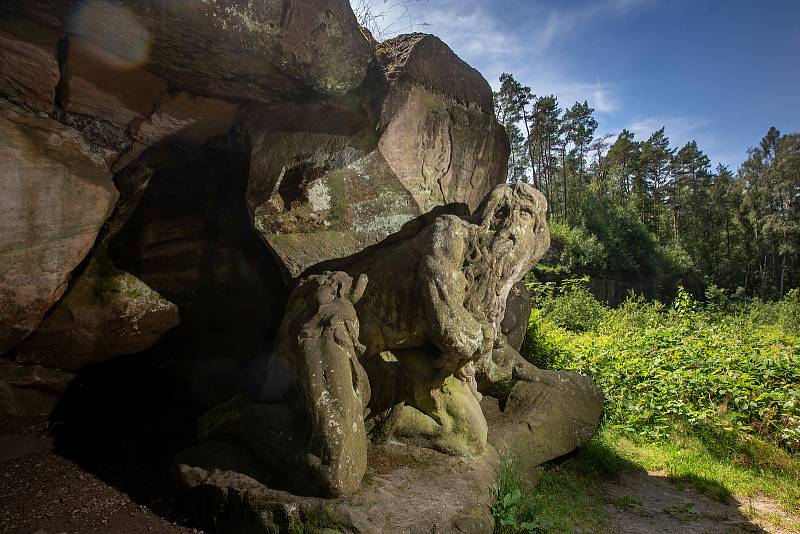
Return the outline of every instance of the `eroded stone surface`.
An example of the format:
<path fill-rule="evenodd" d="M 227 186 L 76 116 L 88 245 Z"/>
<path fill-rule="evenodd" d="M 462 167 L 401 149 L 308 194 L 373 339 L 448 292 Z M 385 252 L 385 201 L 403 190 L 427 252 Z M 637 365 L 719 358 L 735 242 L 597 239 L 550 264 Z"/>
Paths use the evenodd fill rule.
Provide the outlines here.
<path fill-rule="evenodd" d="M 524 342 L 533 305 L 530 293 L 523 279 L 514 285 L 509 293 L 506 303 L 504 317 L 501 324 L 502 331 L 508 342 L 515 350 L 519 352 Z"/>
<path fill-rule="evenodd" d="M 520 380 L 516 382 L 506 403 L 504 425 L 499 425 L 491 439 L 504 452 L 523 456 L 530 465 L 538 465 L 572 451 L 587 442 L 596 432 L 603 405 L 603 395 L 589 377 L 563 371 L 550 371 L 532 368 L 530 380 Z"/>
<path fill-rule="evenodd" d="M 309 530 L 329 528 L 338 531 L 368 534 L 452 533 L 489 534 L 495 528 L 490 506 L 494 503 L 493 487 L 501 455 L 515 454 L 520 466 L 532 467 L 543 461 L 568 453 L 589 438 L 583 433 L 580 440 L 555 438 L 539 424 L 523 434 L 519 430 L 520 422 L 531 414 L 524 402 L 508 403 L 504 412 L 499 409 L 497 399 L 485 396 L 481 404 L 489 422 L 490 445 L 477 456 L 459 457 L 445 454 L 426 448 L 392 442 L 370 445 L 368 469 L 361 489 L 352 495 L 335 499 L 303 497 L 269 488 L 263 481 L 270 480 L 270 474 L 259 460 L 244 447 L 232 442 L 206 442 L 183 453 L 177 458 L 173 474 L 179 494 L 192 520 L 202 526 L 224 533 L 246 532 L 267 533 L 295 528 Z M 599 412 L 598 398 L 579 384 L 585 377 L 576 378 L 567 373 L 543 372 L 538 386 L 520 381 L 517 387 L 527 390 L 538 388 L 542 396 L 559 403 L 579 401 L 583 407 L 591 406 L 595 426 Z M 538 423 L 553 424 L 558 431 L 571 423 L 558 421 L 565 413 L 561 407 L 554 410 L 539 412 Z M 545 385 L 556 375 L 557 380 L 564 379 L 561 386 Z M 511 447 L 508 438 L 517 439 L 519 447 Z"/>
<path fill-rule="evenodd" d="M 89 251 L 100 227 L 110 214 L 119 195 L 103 159 L 77 132 L 54 121 L 34 116 L 0 100 L 0 158 L 3 162 L 0 183 L 3 194 L 0 198 L 0 352 L 4 352 L 23 339 L 38 326 L 46 312 L 63 294 L 70 273 Z"/>
<path fill-rule="evenodd" d="M 49 112 L 54 108 L 56 86 L 59 80 L 59 66 L 57 60 L 57 46 L 59 34 L 51 28 L 5 13 L 0 18 L 0 94 L 17 103 L 26 105 L 37 111 Z"/>
<path fill-rule="evenodd" d="M 155 344 L 162 335 L 180 322 L 178 307 L 131 274 L 116 268 L 104 254 L 96 254 L 67 295 L 58 304 L 32 336 L 21 345 L 16 360 L 76 371 L 88 363 L 105 360 L 113 356 L 138 352 Z"/>
<path fill-rule="evenodd" d="M 24 365 L 0 359 L 0 431 L 14 431 L 30 425 L 44 422 L 75 375 L 71 373 L 36 365 Z"/>
<path fill-rule="evenodd" d="M 185 92 L 179 92 L 174 94 L 165 94 L 158 103 L 156 110 L 148 118 L 133 126 L 132 131 L 133 137 L 145 145 L 154 145 L 166 140 L 182 142 L 191 145 L 203 145 L 211 138 L 225 134 L 236 122 L 239 105 L 218 99 L 204 97 Z"/>
<path fill-rule="evenodd" d="M 286 479 L 294 492 L 339 496 L 357 491 L 366 470 L 367 440 L 364 424 L 364 411 L 370 399 L 369 381 L 358 359 L 364 348 L 358 341 L 358 321 L 354 307 L 366 286 L 366 277 L 354 280 L 345 273 L 338 272 L 309 277 L 302 281 L 290 297 L 273 356 L 270 360 L 266 382 L 257 400 L 241 396 L 205 414 L 199 421 L 201 439 L 234 439 L 247 446 L 254 456 L 274 473 Z M 301 384 L 299 400 L 293 403 L 288 391 L 272 386 L 287 382 L 287 374 L 297 378 L 292 383 Z"/>
<path fill-rule="evenodd" d="M 452 457 L 429 449 L 390 443 L 370 446 L 368 475 L 361 490 L 354 495 L 340 499 L 324 499 L 297 496 L 271 489 L 259 482 L 258 462 L 239 446 L 229 442 L 204 444 L 180 456 L 174 472 L 179 493 L 186 503 L 192 519 L 202 526 L 224 533 L 246 532 L 263 533 L 286 531 L 291 527 L 308 530 L 330 528 L 336 531 L 391 534 L 426 532 L 485 534 L 492 532 L 494 521 L 491 515 L 492 488 L 499 457 L 493 448 L 473 458 Z"/>
<path fill-rule="evenodd" d="M 282 261 L 290 277 L 296 277 L 315 263 L 356 253 L 398 231 L 406 222 L 439 206 L 458 202 L 474 210 L 490 189 L 504 179 L 508 148 L 506 135 L 495 119 L 491 106 L 491 88 L 479 73 L 461 61 L 447 46 L 433 36 L 417 35 L 380 44 L 379 49 L 389 81 L 377 122 L 367 114 L 355 113 L 333 106 L 260 107 L 247 121 L 253 148 L 248 202 L 255 226 Z M 435 82 L 443 72 L 447 75 L 444 83 Z"/>
<path fill-rule="evenodd" d="M 159 0 L 134 0 L 122 3 L 96 0 L 78 5 L 68 0 L 11 0 L 5 3 L 18 13 L 81 39 L 107 54 L 105 62 L 123 67 L 142 67 L 154 74 L 201 95 L 268 102 L 289 100 L 311 96 L 340 96 L 353 92 L 361 86 L 373 60 L 373 52 L 360 32 L 354 14 L 345 0 L 319 0 L 300 2 L 277 0 L 258 2 L 219 0 L 193 0 L 178 2 L 163 2 Z"/>
<path fill-rule="evenodd" d="M 69 43 L 63 73 L 64 94 L 62 95 L 64 110 L 105 120 L 118 127 L 124 129 L 137 117 L 147 117 L 152 113 L 159 98 L 167 86 L 166 80 L 152 74 L 139 66 L 126 66 L 109 57 L 110 52 L 99 43 L 78 37 L 71 37 Z"/>
<path fill-rule="evenodd" d="M 233 439 L 244 444 L 269 470 L 285 479 L 292 490 L 334 497 L 356 491 L 365 472 L 366 416 L 383 420 L 369 424 L 377 435 L 401 437 L 414 444 L 459 456 L 482 454 L 487 444 L 487 423 L 481 409 L 474 362 L 481 361 L 481 368 L 514 370 L 526 362 L 506 343 L 500 327 L 510 289 L 546 251 L 550 238 L 545 221 L 546 203 L 541 193 L 526 184 L 496 186 L 471 218 L 441 215 L 415 235 L 397 236 L 388 244 L 341 263 L 342 270 L 305 277 L 292 293 L 258 401 L 241 396 L 201 417 L 201 439 Z M 496 344 L 513 352 L 506 361 L 492 361 L 492 351 Z M 526 375 L 518 372 L 513 378 L 534 381 L 535 367 Z M 497 371 L 483 374 L 493 383 L 502 372 Z M 371 389 L 377 393 L 373 403 Z"/>

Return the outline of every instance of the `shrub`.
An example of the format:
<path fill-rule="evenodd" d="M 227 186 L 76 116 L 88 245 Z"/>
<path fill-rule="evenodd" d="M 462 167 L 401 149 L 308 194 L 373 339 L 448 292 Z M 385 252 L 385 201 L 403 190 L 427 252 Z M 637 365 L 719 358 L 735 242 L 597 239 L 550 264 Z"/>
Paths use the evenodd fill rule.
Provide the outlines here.
<path fill-rule="evenodd" d="M 563 281 L 557 298 L 552 298 L 547 301 L 542 310 L 543 317 L 555 324 L 574 332 L 585 332 L 596 328 L 609 309 L 597 300 L 583 285 L 589 278 L 576 280 L 571 279 Z"/>
<path fill-rule="evenodd" d="M 798 296 L 795 292 L 777 303 L 766 303 L 756 300 L 735 313 L 718 312 L 697 301 L 681 287 L 671 307 L 631 296 L 615 311 L 596 304 L 584 289 L 577 287 L 552 298 L 541 310 L 541 320 L 537 327 L 537 347 L 548 347 L 538 356 L 540 364 L 575 371 L 592 376 L 605 395 L 605 418 L 615 428 L 657 439 L 666 438 L 678 423 L 697 429 L 709 426 L 720 431 L 761 436 L 790 450 L 800 450 L 800 339 L 797 335 Z"/>
<path fill-rule="evenodd" d="M 571 273 L 602 272 L 607 268 L 607 257 L 603 246 L 595 235 L 593 235 L 581 227 L 573 227 L 560 223 L 550 224 L 551 252 L 549 257 L 544 259 L 547 264 L 556 264 Z"/>

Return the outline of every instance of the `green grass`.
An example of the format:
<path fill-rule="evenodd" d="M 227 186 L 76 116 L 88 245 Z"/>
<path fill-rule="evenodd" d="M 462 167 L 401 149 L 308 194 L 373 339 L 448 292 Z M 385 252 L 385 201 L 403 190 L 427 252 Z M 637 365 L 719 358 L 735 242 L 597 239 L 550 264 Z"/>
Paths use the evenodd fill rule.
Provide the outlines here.
<path fill-rule="evenodd" d="M 668 437 L 677 422 L 695 428 L 711 427 L 738 435 L 754 436 L 790 451 L 800 451 L 800 338 L 794 328 L 782 328 L 780 317 L 767 325 L 753 320 L 755 305 L 726 313 L 708 309 L 682 291 L 671 307 L 637 298 L 630 299 L 617 309 L 606 309 L 580 286 L 573 286 L 559 297 L 546 299 L 544 305 L 533 313 L 529 331 L 526 356 L 537 365 L 548 368 L 572 370 L 592 377 L 605 394 L 605 419 L 614 428 L 641 435 L 655 441 Z M 775 304 L 789 318 L 800 306 L 791 299 Z"/>
<path fill-rule="evenodd" d="M 613 443 L 602 432 L 574 454 L 558 462 L 551 462 L 535 469 L 526 468 L 514 458 L 505 458 L 502 463 L 495 489 L 496 502 L 493 510 L 496 520 L 495 534 L 514 534 L 526 532 L 574 532 L 578 527 L 593 532 L 607 531 L 607 520 L 601 482 L 617 477 L 620 473 L 637 469 L 636 465 L 615 452 Z"/>
<path fill-rule="evenodd" d="M 702 435 L 676 432 L 669 441 L 652 443 L 637 437 L 627 436 L 611 431 L 605 433 L 613 445 L 615 452 L 627 460 L 645 470 L 666 472 L 671 479 L 680 484 L 691 486 L 698 491 L 723 502 L 731 496 L 747 497 L 766 496 L 778 503 L 789 513 L 800 514 L 800 459 L 792 456 L 768 443 L 752 440 L 731 444 L 725 439 L 721 440 L 710 434 Z"/>
<path fill-rule="evenodd" d="M 541 367 L 572 370 L 592 376 L 605 395 L 604 418 L 599 436 L 568 458 L 540 467 L 536 476 L 513 461 L 506 461 L 498 479 L 495 515 L 498 519 L 496 533 L 602 531 L 609 527 L 602 490 L 604 482 L 626 472 L 638 470 L 665 472 L 678 486 L 689 486 L 720 502 L 766 496 L 788 513 L 800 517 L 800 339 L 797 328 L 800 306 L 796 292 L 773 304 L 759 301 L 731 303 L 718 299 L 703 305 L 681 290 L 672 305 L 632 297 L 615 310 L 598 303 L 575 279 L 556 292 L 552 284 L 532 288 L 539 307 L 533 311 L 524 351 L 527 358 Z M 632 495 L 609 503 L 634 510 L 641 504 Z M 800 530 L 800 521 L 780 519 L 785 528 Z"/>
<path fill-rule="evenodd" d="M 497 523 L 495 534 L 514 534 L 528 532 L 606 532 L 609 528 L 605 504 L 637 510 L 642 504 L 634 495 L 611 498 L 604 497 L 603 484 L 627 473 L 638 471 L 663 472 L 680 487 L 690 487 L 720 502 L 729 502 L 732 496 L 746 503 L 746 497 L 765 496 L 775 501 L 789 514 L 800 515 L 800 462 L 768 443 L 749 443 L 732 448 L 710 436 L 701 437 L 676 431 L 669 441 L 655 443 L 605 427 L 592 441 L 569 457 L 546 464 L 535 471 L 521 469 L 514 460 L 505 459 L 500 472 L 496 489 L 497 503 L 506 495 L 519 491 L 515 512 L 509 524 L 499 524 L 505 509 L 496 504 L 494 510 Z M 800 519 L 783 525 L 787 529 L 800 529 Z M 527 523 L 532 529 L 524 530 Z"/>

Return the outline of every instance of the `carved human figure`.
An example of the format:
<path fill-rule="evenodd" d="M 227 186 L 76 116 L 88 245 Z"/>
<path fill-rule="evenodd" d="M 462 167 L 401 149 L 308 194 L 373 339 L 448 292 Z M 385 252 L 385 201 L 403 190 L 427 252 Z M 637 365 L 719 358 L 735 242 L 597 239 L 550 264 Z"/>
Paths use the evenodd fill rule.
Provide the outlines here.
<path fill-rule="evenodd" d="M 442 215 L 413 237 L 396 242 L 359 257 L 345 268 L 350 274 L 365 273 L 371 281 L 356 306 L 361 330 L 360 340 L 366 347 L 362 360 L 370 375 L 377 397 L 370 407 L 373 415 L 386 410 L 393 401 L 396 413 L 388 419 L 393 427 L 383 432 L 398 434 L 451 454 L 473 454 L 481 451 L 486 443 L 486 423 L 479 406 L 472 362 L 484 361 L 476 370 L 481 373 L 495 346 L 505 346 L 500 327 L 509 291 L 549 247 L 549 234 L 545 220 L 546 201 L 539 191 L 525 184 L 503 185 L 494 188 L 470 218 Z M 398 390 L 393 398 L 385 399 L 383 389 Z M 390 351 L 398 363 L 386 362 L 384 351 Z M 405 384 L 386 387 L 386 383 L 399 380 Z"/>
<path fill-rule="evenodd" d="M 270 360 L 265 387 L 257 399 L 244 394 L 204 415 L 200 420 L 201 436 L 205 438 L 233 438 L 243 443 L 275 472 L 282 476 L 293 490 L 304 493 L 335 495 L 351 493 L 359 487 L 367 466 L 367 439 L 364 427 L 364 411 L 371 395 L 367 376 L 358 359 L 365 348 L 359 342 L 359 325 L 354 307 L 367 285 L 367 277 L 362 275 L 355 280 L 343 272 L 328 272 L 321 275 L 310 276 L 301 281 L 290 297 L 275 346 L 275 353 Z"/>
<path fill-rule="evenodd" d="M 549 248 L 549 235 L 545 221 L 546 201 L 539 191 L 525 184 L 496 186 L 470 218 L 443 215 L 411 237 L 399 237 L 336 266 L 340 271 L 305 277 L 290 297 L 264 387 L 257 402 L 239 406 L 234 430 L 224 427 L 277 469 L 295 470 L 305 478 L 294 484 L 329 496 L 355 491 L 366 469 L 365 406 L 371 419 L 383 418 L 382 432 L 395 434 L 447 453 L 463 455 L 480 453 L 486 445 L 487 425 L 480 407 L 475 375 L 493 366 L 492 350 L 505 345 L 500 329 L 509 290 Z M 304 431 L 281 429 L 282 441 L 274 439 L 276 421 L 263 416 L 281 406 L 291 406 L 305 423 Z M 506 356 L 496 369 L 511 365 Z M 260 414 L 242 419 L 241 412 Z M 284 426 L 291 417 L 281 416 Z"/>

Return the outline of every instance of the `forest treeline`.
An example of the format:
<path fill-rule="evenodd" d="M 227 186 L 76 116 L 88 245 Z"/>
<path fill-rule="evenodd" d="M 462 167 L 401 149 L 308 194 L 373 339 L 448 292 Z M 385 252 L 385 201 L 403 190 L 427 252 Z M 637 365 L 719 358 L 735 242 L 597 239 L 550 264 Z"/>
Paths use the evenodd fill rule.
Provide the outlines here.
<path fill-rule="evenodd" d="M 646 281 L 670 294 L 679 283 L 698 294 L 712 284 L 746 296 L 777 298 L 800 285 L 800 133 L 783 134 L 771 127 L 761 141 L 749 151 L 746 161 L 735 171 L 721 164 L 715 167 L 694 140 L 680 147 L 672 147 L 663 127 L 642 140 L 627 129 L 615 134 L 598 135 L 594 111 L 585 100 L 562 109 L 555 95 L 537 96 L 510 74 L 502 74 L 500 90 L 494 93 L 496 115 L 508 132 L 511 147 L 507 180 L 531 183 L 547 196 L 553 246 L 538 270 L 550 270 L 557 274 L 592 274 Z"/>

